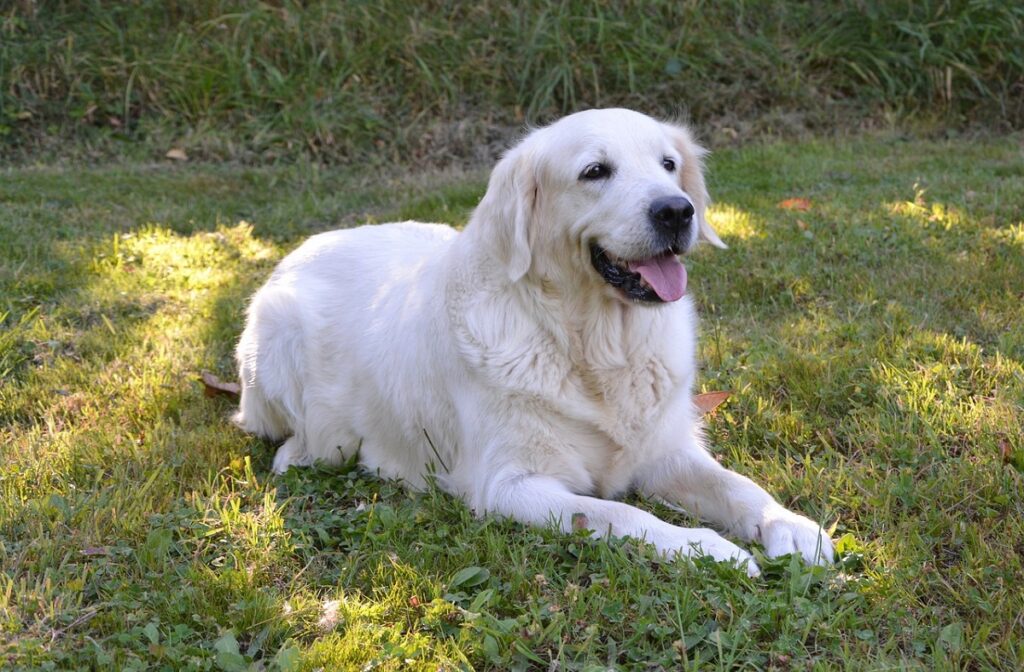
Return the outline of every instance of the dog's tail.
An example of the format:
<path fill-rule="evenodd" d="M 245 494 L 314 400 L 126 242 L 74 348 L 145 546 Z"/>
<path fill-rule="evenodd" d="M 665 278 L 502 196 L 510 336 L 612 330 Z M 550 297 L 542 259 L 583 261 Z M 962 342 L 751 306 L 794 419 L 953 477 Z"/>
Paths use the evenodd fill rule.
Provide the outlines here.
<path fill-rule="evenodd" d="M 301 321 L 295 313 L 297 305 L 287 291 L 270 285 L 258 292 L 249 308 L 247 323 L 236 352 L 240 372 L 241 394 L 239 409 L 232 420 L 245 431 L 273 440 L 280 440 L 294 433 L 301 420 L 295 413 L 302 408 L 300 396 L 302 392 L 298 381 L 303 379 L 303 341 Z"/>

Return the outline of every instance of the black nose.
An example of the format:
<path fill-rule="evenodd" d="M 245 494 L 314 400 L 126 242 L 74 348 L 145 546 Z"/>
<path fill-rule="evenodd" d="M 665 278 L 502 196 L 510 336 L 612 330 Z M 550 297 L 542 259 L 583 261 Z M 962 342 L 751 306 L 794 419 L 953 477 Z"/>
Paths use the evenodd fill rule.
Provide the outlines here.
<path fill-rule="evenodd" d="M 656 229 L 660 232 L 675 236 L 685 231 L 691 224 L 695 210 L 691 202 L 682 196 L 670 196 L 654 199 L 649 208 L 649 216 Z"/>

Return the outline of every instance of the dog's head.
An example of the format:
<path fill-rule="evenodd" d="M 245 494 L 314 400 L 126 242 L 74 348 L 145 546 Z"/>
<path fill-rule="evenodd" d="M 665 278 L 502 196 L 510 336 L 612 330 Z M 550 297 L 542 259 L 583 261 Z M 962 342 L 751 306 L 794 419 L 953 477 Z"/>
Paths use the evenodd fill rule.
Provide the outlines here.
<path fill-rule="evenodd" d="M 505 266 L 510 279 L 516 282 L 528 274 L 565 287 L 579 287 L 581 283 L 599 285 L 605 293 L 623 300 L 656 304 L 682 298 L 686 287 L 686 271 L 678 258 L 702 239 L 718 247 L 726 247 L 704 218 L 708 200 L 701 160 L 706 151 L 694 142 L 686 127 L 658 121 L 630 110 L 608 109 L 576 113 L 531 133 L 507 154 L 494 169 L 487 192 L 474 216 L 474 225 L 487 227 L 496 259 Z"/>

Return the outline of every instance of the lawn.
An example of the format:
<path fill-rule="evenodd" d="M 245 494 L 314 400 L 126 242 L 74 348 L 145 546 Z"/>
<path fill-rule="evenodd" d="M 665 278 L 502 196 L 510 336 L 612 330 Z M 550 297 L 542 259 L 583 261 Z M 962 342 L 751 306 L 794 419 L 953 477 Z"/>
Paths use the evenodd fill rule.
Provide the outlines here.
<path fill-rule="evenodd" d="M 807 568 L 793 558 L 762 559 L 759 579 L 715 562 L 666 561 L 637 540 L 594 540 L 472 515 L 460 502 L 438 491 L 414 493 L 349 466 L 270 474 L 273 448 L 230 425 L 231 399 L 204 396 L 200 370 L 233 379 L 232 349 L 242 326 L 244 302 L 284 254 L 311 233 L 334 227 L 412 217 L 461 224 L 485 188 L 485 172 L 373 173 L 299 165 L 261 168 L 176 162 L 75 167 L 52 165 L 0 169 L 0 666 L 10 669 L 314 670 L 319 669 L 1020 669 L 1024 664 L 1024 434 L 1024 145 L 1020 136 L 934 141 L 889 137 L 758 145 L 719 152 L 709 160 L 714 222 L 729 250 L 700 249 L 687 263 L 702 317 L 702 391 L 731 390 L 733 396 L 708 419 L 711 444 L 723 463 L 757 480 L 789 507 L 834 526 L 841 554 L 835 568 Z M 634 501 L 668 520 L 695 523 L 655 501 Z"/>

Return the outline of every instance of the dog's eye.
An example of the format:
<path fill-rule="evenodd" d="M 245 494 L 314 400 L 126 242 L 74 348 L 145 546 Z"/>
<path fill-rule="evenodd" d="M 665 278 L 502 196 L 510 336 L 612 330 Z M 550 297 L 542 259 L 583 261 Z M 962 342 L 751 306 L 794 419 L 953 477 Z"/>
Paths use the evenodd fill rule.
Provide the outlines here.
<path fill-rule="evenodd" d="M 674 172 L 676 168 L 676 164 L 674 160 L 666 157 L 662 162 L 664 168 L 669 172 Z"/>
<path fill-rule="evenodd" d="M 583 171 L 580 176 L 580 180 L 598 180 L 608 178 L 611 174 L 611 169 L 608 165 L 601 163 L 594 163 L 588 165 Z"/>

